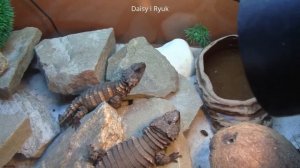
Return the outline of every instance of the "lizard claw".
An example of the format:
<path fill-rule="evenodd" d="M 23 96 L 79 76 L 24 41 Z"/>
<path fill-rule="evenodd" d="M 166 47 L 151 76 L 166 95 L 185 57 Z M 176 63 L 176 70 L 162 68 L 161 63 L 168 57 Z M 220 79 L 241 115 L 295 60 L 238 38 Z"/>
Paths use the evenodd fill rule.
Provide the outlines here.
<path fill-rule="evenodd" d="M 71 123 L 71 127 L 74 128 L 75 128 L 76 131 L 79 127 L 81 123 L 80 124 L 80 119 L 76 117 L 72 120 L 74 121 Z"/>
<path fill-rule="evenodd" d="M 169 155 L 171 162 L 175 162 L 176 164 L 178 162 L 177 159 L 183 156 L 178 153 L 180 152 L 175 152 Z"/>

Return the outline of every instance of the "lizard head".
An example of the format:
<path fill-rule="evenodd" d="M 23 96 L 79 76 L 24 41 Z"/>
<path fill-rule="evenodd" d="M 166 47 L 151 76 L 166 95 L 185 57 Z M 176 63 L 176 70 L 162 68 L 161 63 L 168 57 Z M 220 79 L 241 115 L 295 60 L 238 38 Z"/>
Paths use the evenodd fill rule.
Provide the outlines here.
<path fill-rule="evenodd" d="M 176 110 L 172 111 L 170 111 L 166 113 L 162 116 L 154 120 L 150 123 L 150 128 L 160 133 L 166 137 L 174 141 L 178 135 L 180 130 L 180 112 Z"/>
<path fill-rule="evenodd" d="M 140 63 L 135 63 L 133 64 L 127 69 L 122 72 L 122 78 L 121 78 L 123 82 L 125 82 L 127 86 L 131 88 L 137 85 L 141 79 L 145 71 L 146 65 L 146 64 L 142 62 Z"/>

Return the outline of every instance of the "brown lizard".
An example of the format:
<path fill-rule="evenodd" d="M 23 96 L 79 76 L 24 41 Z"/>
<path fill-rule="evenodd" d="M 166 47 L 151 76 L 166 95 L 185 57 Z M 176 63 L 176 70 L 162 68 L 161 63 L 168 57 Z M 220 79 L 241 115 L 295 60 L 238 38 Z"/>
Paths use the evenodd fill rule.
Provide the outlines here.
<path fill-rule="evenodd" d="M 164 165 L 173 162 L 177 162 L 177 158 L 181 157 L 178 152 L 174 152 L 168 156 L 164 153 L 164 149 L 165 149 L 169 146 L 171 142 L 175 140 L 179 133 L 180 129 L 180 112 L 176 110 L 165 113 L 163 116 L 162 116 L 152 121 L 148 127 L 144 128 L 144 134 L 140 137 L 133 137 L 127 140 L 122 142 L 115 145 L 105 152 L 106 151 L 101 150 L 97 150 L 91 145 L 91 150 L 90 159 L 96 167 L 101 168 L 144 168 L 152 167 L 155 165 Z"/>
<path fill-rule="evenodd" d="M 68 107 L 63 115 L 59 117 L 59 122 L 61 126 L 71 125 L 76 128 L 80 125 L 80 120 L 83 116 L 97 107 L 101 102 L 105 101 L 109 103 L 112 107 L 117 108 L 121 106 L 121 102 L 123 98 L 127 96 L 131 89 L 137 85 L 141 79 L 144 73 L 146 67 L 146 63 L 135 63 L 128 68 L 122 71 L 122 74 L 120 79 L 116 81 L 110 82 L 105 82 L 88 89 L 82 94 L 74 99 Z"/>

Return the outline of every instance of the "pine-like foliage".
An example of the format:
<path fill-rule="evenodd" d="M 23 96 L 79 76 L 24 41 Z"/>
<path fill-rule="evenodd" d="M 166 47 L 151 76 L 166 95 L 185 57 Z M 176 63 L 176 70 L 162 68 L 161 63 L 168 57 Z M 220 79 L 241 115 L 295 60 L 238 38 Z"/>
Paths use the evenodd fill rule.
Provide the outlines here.
<path fill-rule="evenodd" d="M 196 43 L 203 47 L 207 46 L 210 42 L 210 37 L 209 32 L 206 27 L 203 26 L 199 24 L 198 24 L 193 27 L 189 28 L 185 30 L 184 31 L 188 41 L 191 43 Z"/>
<path fill-rule="evenodd" d="M 11 5 L 10 0 L 0 0 L 0 48 L 2 48 L 7 40 L 9 36 L 13 29 L 13 20 L 14 14 L 13 9 Z"/>

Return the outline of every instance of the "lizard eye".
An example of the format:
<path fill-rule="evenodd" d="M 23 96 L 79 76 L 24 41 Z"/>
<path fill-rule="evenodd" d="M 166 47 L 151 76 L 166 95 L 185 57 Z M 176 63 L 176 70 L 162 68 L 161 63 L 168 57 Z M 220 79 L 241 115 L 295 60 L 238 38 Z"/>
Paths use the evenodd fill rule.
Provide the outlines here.
<path fill-rule="evenodd" d="M 170 121 L 168 121 L 168 123 L 170 126 L 172 122 Z"/>

